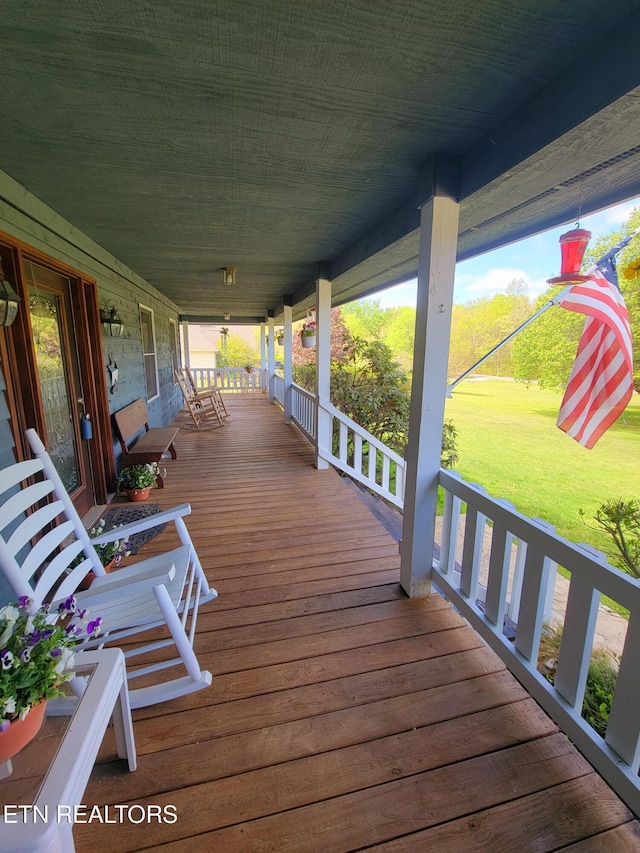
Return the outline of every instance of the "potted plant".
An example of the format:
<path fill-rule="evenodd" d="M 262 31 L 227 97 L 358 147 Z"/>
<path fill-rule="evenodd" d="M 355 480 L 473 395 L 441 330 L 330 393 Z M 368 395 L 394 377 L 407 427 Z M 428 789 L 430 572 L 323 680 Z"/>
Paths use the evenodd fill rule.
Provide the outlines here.
<path fill-rule="evenodd" d="M 95 544 L 94 547 L 103 566 L 107 573 L 115 566 L 119 565 L 123 557 L 130 556 L 129 539 L 121 538 L 101 544 Z M 90 530 L 90 537 L 100 537 L 106 532 L 104 519 L 100 519 L 97 525 Z M 89 571 L 79 585 L 79 590 L 84 590 L 88 589 L 95 577 L 94 571 Z M 72 569 L 86 558 L 83 552 L 75 558 L 68 569 Z M 117 529 L 114 525 L 111 530 Z"/>
<path fill-rule="evenodd" d="M 130 501 L 139 501 L 146 500 L 149 495 L 150 487 L 155 483 L 159 473 L 158 463 L 153 462 L 152 463 L 138 464 L 124 468 L 120 473 L 119 478 L 119 487 L 127 492 L 128 497 Z"/>
<path fill-rule="evenodd" d="M 283 330 L 282 328 L 275 331 L 275 339 L 276 343 L 280 346 L 283 346 L 284 338 L 284 328 Z"/>
<path fill-rule="evenodd" d="M 305 322 L 300 333 L 301 343 L 304 348 L 313 348 L 316 344 L 316 325 L 314 320 L 309 322 Z"/>
<path fill-rule="evenodd" d="M 251 363 L 247 363 L 244 367 L 245 371 L 249 374 L 251 374 L 253 369 L 253 364 Z"/>
<path fill-rule="evenodd" d="M 33 613 L 28 612 L 33 600 L 23 595 L 17 604 L 10 604 L 0 608 L 0 762 L 7 762 L 36 735 L 43 721 L 47 700 L 63 694 L 62 685 L 73 677 L 74 647 L 80 640 L 99 634 L 101 618 L 88 621 L 88 611 L 78 609 L 75 596 L 71 596 L 52 614 L 46 604 Z"/>

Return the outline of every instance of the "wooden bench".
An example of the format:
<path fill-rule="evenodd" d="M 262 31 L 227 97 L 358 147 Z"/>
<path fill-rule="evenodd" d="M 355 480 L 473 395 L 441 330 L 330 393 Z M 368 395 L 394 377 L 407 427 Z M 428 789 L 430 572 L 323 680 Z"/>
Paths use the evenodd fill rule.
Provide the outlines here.
<path fill-rule="evenodd" d="M 113 416 L 123 456 L 123 462 L 125 466 L 158 462 L 168 453 L 174 460 L 177 456 L 173 441 L 180 429 L 175 427 L 159 428 L 150 428 L 148 423 L 149 417 L 146 402 L 142 399 L 138 399 L 117 412 Z M 156 481 L 157 487 L 164 488 L 163 477 L 159 474 Z M 136 440 L 136 436 L 143 427 L 146 432 Z"/>

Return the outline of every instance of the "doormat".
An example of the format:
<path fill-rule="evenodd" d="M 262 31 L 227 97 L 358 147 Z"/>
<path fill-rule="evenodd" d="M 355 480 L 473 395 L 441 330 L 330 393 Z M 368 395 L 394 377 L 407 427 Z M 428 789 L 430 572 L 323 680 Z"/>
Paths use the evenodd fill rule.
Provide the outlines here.
<path fill-rule="evenodd" d="M 142 519 L 160 512 L 160 504 L 151 503 L 140 506 L 135 504 L 111 507 L 101 516 L 105 523 L 105 530 Z M 154 527 L 132 535 L 129 539 L 129 549 L 132 555 L 137 554 L 141 547 L 146 544 L 163 531 L 167 525 L 166 522 Z"/>

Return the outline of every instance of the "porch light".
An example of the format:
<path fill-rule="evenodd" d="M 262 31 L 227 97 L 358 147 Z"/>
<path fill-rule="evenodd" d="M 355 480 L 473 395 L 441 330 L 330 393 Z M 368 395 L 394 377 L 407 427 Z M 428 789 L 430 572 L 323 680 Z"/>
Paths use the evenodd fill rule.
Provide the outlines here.
<path fill-rule="evenodd" d="M 21 300 L 8 281 L 4 280 L 0 276 L 0 326 L 7 327 L 11 326 L 17 315 L 18 305 Z"/>
<path fill-rule="evenodd" d="M 233 267 L 222 267 L 223 275 L 223 282 L 225 286 L 235 286 L 236 282 L 236 275 L 237 269 Z"/>
<path fill-rule="evenodd" d="M 578 274 L 586 247 L 592 235 L 590 231 L 582 229 L 573 229 L 561 235 L 559 239 L 561 251 L 561 272 L 560 276 L 549 279 L 548 284 L 566 284 L 574 282 L 584 282 L 589 277 Z"/>
<path fill-rule="evenodd" d="M 100 309 L 100 319 L 103 330 L 108 336 L 115 337 L 121 337 L 124 332 L 124 325 L 122 320 L 115 307 L 111 307 L 110 309 Z"/>
<path fill-rule="evenodd" d="M 230 313 L 225 312 L 223 315 L 223 318 L 225 322 L 231 321 L 230 320 Z"/>

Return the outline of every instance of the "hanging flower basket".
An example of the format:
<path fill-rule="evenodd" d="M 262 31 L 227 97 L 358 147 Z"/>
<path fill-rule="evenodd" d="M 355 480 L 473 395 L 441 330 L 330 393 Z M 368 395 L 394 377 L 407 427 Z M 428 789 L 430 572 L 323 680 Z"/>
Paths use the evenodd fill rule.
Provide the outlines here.
<path fill-rule="evenodd" d="M 316 323 L 314 318 L 303 324 L 302 330 L 300 332 L 300 336 L 302 347 L 307 348 L 314 348 L 316 345 Z M 311 316 L 315 317 L 315 313 Z"/>

